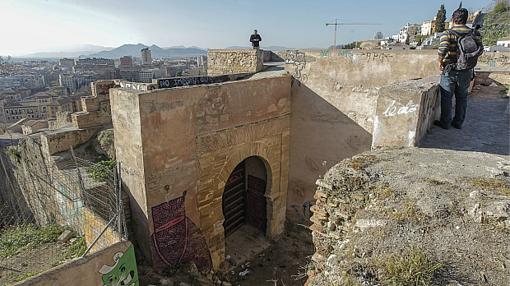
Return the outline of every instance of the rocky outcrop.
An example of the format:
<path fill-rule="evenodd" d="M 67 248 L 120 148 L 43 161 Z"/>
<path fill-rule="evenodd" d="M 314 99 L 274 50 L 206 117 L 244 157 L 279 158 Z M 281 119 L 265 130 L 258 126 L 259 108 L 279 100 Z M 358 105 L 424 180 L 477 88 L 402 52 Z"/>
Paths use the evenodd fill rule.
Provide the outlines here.
<path fill-rule="evenodd" d="M 366 153 L 342 162 L 330 169 L 323 179 L 317 181 L 316 203 L 313 207 L 312 226 L 313 238 L 316 249 L 309 272 L 308 285 L 419 285 L 406 283 L 411 280 L 426 283 L 422 285 L 510 285 L 510 182 L 509 178 L 510 164 L 507 158 L 484 153 L 464 152 L 433 149 L 413 149 L 385 150 Z"/>

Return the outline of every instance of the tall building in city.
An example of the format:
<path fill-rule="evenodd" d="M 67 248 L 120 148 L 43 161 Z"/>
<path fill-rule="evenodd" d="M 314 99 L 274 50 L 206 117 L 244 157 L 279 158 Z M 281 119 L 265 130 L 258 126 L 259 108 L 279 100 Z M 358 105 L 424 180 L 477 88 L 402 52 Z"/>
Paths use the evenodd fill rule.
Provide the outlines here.
<path fill-rule="evenodd" d="M 130 56 L 124 56 L 120 58 L 120 67 L 123 68 L 129 68 L 133 66 L 133 58 Z"/>
<path fill-rule="evenodd" d="M 152 64 L 152 60 L 151 51 L 149 48 L 143 48 L 142 50 L 141 48 L 141 53 L 142 65 L 148 65 Z"/>
<path fill-rule="evenodd" d="M 64 69 L 70 70 L 74 67 L 75 63 L 75 60 L 70 58 L 61 58 L 63 59 L 59 59 L 59 66 Z"/>

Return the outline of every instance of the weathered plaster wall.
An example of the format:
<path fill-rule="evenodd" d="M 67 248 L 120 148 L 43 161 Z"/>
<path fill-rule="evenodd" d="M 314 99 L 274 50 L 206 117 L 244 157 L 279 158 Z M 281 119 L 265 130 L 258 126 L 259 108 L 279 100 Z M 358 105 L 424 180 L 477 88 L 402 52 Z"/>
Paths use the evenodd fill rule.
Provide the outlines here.
<path fill-rule="evenodd" d="M 261 71 L 263 68 L 263 54 L 262 50 L 256 49 L 241 49 L 237 50 L 231 49 L 210 49 L 208 52 L 208 75 L 211 76 L 227 74 L 250 73 Z"/>
<path fill-rule="evenodd" d="M 259 156 L 268 164 L 271 174 L 270 191 L 266 194 L 268 205 L 268 237 L 275 237 L 283 231 L 287 189 L 289 150 L 290 108 L 290 89 L 291 79 L 288 75 L 254 80 L 248 80 L 212 85 L 157 90 L 146 93 L 123 89 L 113 90 L 112 105 L 117 157 L 123 167 L 123 177 L 135 200 L 143 211 L 138 214 L 138 221 L 148 220 L 148 230 L 137 235 L 138 245 L 144 245 L 144 254 L 152 259 L 157 267 L 193 260 L 200 269 L 212 268 L 217 269 L 224 260 L 225 250 L 221 201 L 225 182 L 237 164 L 251 156 Z M 140 162 L 137 178 L 125 173 L 132 168 L 133 161 Z M 132 123 L 129 131 L 121 129 L 136 116 L 136 124 Z M 190 226 L 188 236 L 181 232 L 183 223 Z M 188 245 L 185 255 L 181 256 L 183 245 Z"/>
<path fill-rule="evenodd" d="M 372 131 L 378 88 L 388 84 L 426 77 L 438 74 L 437 63 L 437 54 L 432 51 L 401 51 L 397 52 L 385 51 L 359 51 L 341 50 L 337 56 L 325 56 L 312 52 L 306 53 L 305 64 L 297 77 L 305 85 L 359 124 L 368 132 Z M 291 73 L 296 74 L 295 67 L 298 63 L 287 64 L 287 68 Z"/>
<path fill-rule="evenodd" d="M 315 181 L 338 161 L 370 149 L 372 137 L 370 133 L 360 126 L 328 101 L 303 84 L 300 85 L 298 81 L 294 81 L 292 89 L 292 112 L 291 117 L 290 170 L 288 200 L 288 217 L 292 222 L 307 223 L 310 215 L 309 209 L 313 199 Z"/>
<path fill-rule="evenodd" d="M 139 282 L 136 261 L 133 246 L 129 241 L 125 241 L 113 245 L 105 249 L 83 258 L 79 258 L 16 284 L 20 286 L 57 286 L 80 285 L 129 285 L 138 286 Z M 120 270 L 121 265 L 125 267 L 124 271 Z M 115 259 L 119 259 L 118 263 Z"/>
<path fill-rule="evenodd" d="M 135 90 L 127 89 L 113 89 L 110 99 L 112 110 L 112 121 L 114 129 L 114 142 L 117 161 L 121 163 L 120 167 L 122 176 L 123 186 L 129 195 L 132 219 L 132 228 L 134 232 L 135 238 L 147 238 L 150 234 L 147 220 L 148 216 L 148 208 L 144 180 L 144 165 L 142 147 L 141 126 L 139 106 L 139 99 Z M 146 241 L 137 245 L 142 251 L 147 258 L 150 258 L 150 244 Z"/>
<path fill-rule="evenodd" d="M 378 97 L 382 91 L 390 91 L 385 86 L 398 82 L 427 76 L 437 73 L 436 62 L 437 55 L 430 51 L 397 52 L 379 51 L 364 52 L 360 51 L 341 51 L 338 56 L 331 56 L 312 51 L 300 52 L 287 51 L 279 54 L 287 61 L 286 68 L 296 79 L 292 89 L 291 142 L 291 162 L 289 182 L 288 219 L 299 222 L 308 222 L 309 210 L 315 190 L 315 181 L 336 162 L 371 149 L 373 128 L 378 105 Z M 407 89 L 397 90 L 401 96 L 405 96 Z M 424 100 L 428 97 L 420 97 L 412 100 Z M 377 133 L 383 137 L 391 133 Z M 401 125 L 396 125 L 396 130 L 404 127 Z M 417 113 L 414 129 L 419 118 Z"/>

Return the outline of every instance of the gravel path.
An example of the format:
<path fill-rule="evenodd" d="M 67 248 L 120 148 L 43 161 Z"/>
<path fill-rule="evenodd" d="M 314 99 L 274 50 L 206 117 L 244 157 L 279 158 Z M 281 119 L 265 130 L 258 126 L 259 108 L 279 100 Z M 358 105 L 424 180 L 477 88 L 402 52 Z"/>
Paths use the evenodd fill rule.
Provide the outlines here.
<path fill-rule="evenodd" d="M 432 129 L 422 142 L 421 147 L 426 148 L 432 148 L 482 152 L 501 155 L 510 155 L 510 112 L 509 97 L 502 94 L 503 88 L 498 86 L 479 86 L 468 99 L 468 108 L 465 122 L 462 130 L 452 128 L 445 130 L 435 126 Z"/>

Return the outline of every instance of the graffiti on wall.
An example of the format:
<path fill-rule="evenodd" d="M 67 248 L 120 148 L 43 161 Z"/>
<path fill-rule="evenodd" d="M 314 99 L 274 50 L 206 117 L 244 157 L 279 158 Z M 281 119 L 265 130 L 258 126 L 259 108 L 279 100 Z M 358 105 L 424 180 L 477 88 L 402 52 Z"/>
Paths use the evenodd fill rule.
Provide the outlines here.
<path fill-rule="evenodd" d="M 185 214 L 185 200 L 186 192 L 180 197 L 154 207 L 152 207 L 152 216 L 154 227 L 154 232 L 152 236 L 153 247 L 159 261 L 155 261 L 155 266 L 172 266 L 178 264 L 189 262 L 195 263 L 198 269 L 202 271 L 211 269 L 212 264 L 210 254 L 204 237 L 197 227 Z"/>
<path fill-rule="evenodd" d="M 418 109 L 419 105 L 414 103 L 410 101 L 405 105 L 396 102 L 396 100 L 392 100 L 391 104 L 389 105 L 383 114 L 387 117 L 391 117 L 399 115 L 403 115 L 416 112 Z"/>
<path fill-rule="evenodd" d="M 307 62 L 306 55 L 304 52 L 297 50 L 291 50 L 293 51 L 288 51 L 286 57 L 285 62 L 286 64 L 290 64 L 294 66 L 294 71 L 293 76 L 297 79 L 302 81 L 306 81 L 306 77 L 307 76 L 302 73 L 305 67 Z"/>
<path fill-rule="evenodd" d="M 166 88 L 183 87 L 199 85 L 220 83 L 242 79 L 250 75 L 250 73 L 241 73 L 239 74 L 226 75 L 212 76 L 206 76 L 184 77 L 179 77 L 158 79 L 157 84 L 158 88 L 162 89 Z"/>
<path fill-rule="evenodd" d="M 326 50 L 322 50 L 320 54 L 321 57 L 325 57 L 336 56 L 343 57 L 351 59 L 353 58 L 353 53 L 351 50 L 343 49 L 335 49 L 336 53 L 332 50 L 334 49 L 324 49 Z"/>
<path fill-rule="evenodd" d="M 104 286 L 116 286 L 120 285 L 135 286 L 139 286 L 139 282 L 136 262 L 134 248 L 131 244 L 128 249 L 124 253 L 120 252 L 115 254 L 113 258 L 114 264 L 111 266 L 107 265 L 103 265 L 99 271 L 102 275 L 101 279 Z"/>

